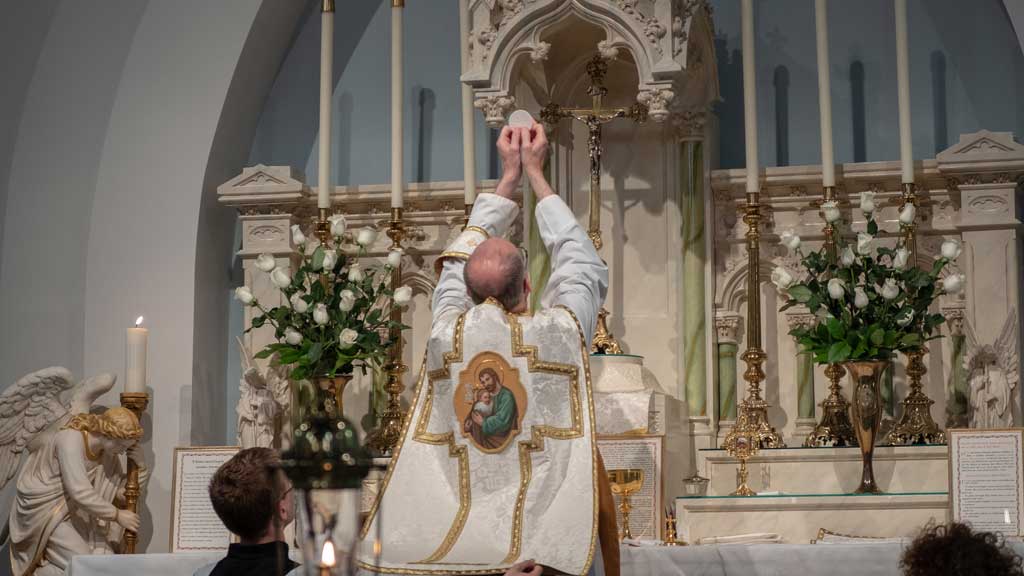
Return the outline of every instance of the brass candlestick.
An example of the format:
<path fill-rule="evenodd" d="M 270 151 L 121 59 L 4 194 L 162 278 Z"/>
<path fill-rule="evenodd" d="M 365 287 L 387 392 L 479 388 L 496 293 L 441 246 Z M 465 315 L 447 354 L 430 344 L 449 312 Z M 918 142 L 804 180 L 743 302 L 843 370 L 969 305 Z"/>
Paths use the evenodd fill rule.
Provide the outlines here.
<path fill-rule="evenodd" d="M 367 445 L 376 452 L 383 455 L 389 454 L 400 440 L 405 413 L 401 405 L 401 395 L 405 388 L 402 379 L 408 367 L 402 362 L 403 352 L 402 330 L 394 325 L 390 330 L 389 337 L 391 344 L 389 352 L 389 360 L 385 368 L 387 375 L 387 382 L 385 389 L 388 394 L 388 400 L 377 427 L 368 436 Z M 402 250 L 402 242 L 408 232 L 403 221 L 403 208 L 393 207 L 386 234 L 392 241 L 392 250 Z M 391 285 L 393 291 L 401 285 L 402 265 L 400 264 L 392 269 Z M 396 325 L 400 325 L 402 320 L 402 309 L 395 307 L 391 313 L 391 320 Z"/>
<path fill-rule="evenodd" d="M 923 358 L 928 349 L 922 345 L 918 350 L 906 353 L 908 361 L 907 372 L 910 385 L 908 395 L 900 404 L 902 408 L 901 416 L 887 437 L 885 443 L 890 445 L 931 444 L 944 444 L 946 440 L 944 433 L 931 416 L 930 407 L 934 403 L 923 390 L 922 376 L 928 372 Z M 901 224 L 906 249 L 910 252 L 913 265 L 918 266 L 918 253 L 916 243 L 916 221 L 908 224 Z M 900 207 L 901 212 L 908 204 L 918 208 L 920 200 L 916 193 L 916 186 L 912 183 L 904 183 L 902 200 Z"/>
<path fill-rule="evenodd" d="M 758 449 L 785 447 L 783 439 L 769 423 L 767 416 L 768 403 L 761 397 L 760 384 L 766 377 L 762 367 L 767 357 L 761 346 L 761 323 L 759 249 L 759 225 L 761 218 L 758 192 L 748 192 L 743 220 L 748 226 L 746 237 L 748 257 L 746 340 L 747 348 L 741 357 L 748 366 L 744 374 L 744 379 L 748 384 L 748 396 L 740 403 L 737 423 L 724 440 L 724 446 L 728 451 L 730 446 L 735 446 L 740 437 L 746 437 L 756 444 Z"/>
<path fill-rule="evenodd" d="M 129 457 L 127 463 L 127 477 L 124 490 L 125 509 L 138 514 L 138 505 L 141 494 L 141 488 L 139 480 L 139 466 Z M 147 409 L 149 401 L 149 394 L 144 392 L 125 392 L 120 395 L 121 406 L 131 411 L 141 423 L 142 415 Z M 138 536 L 136 532 L 125 530 L 123 536 L 121 554 L 134 554 Z"/>
<path fill-rule="evenodd" d="M 630 501 L 630 496 L 642 488 L 644 480 L 644 469 L 614 469 L 607 472 L 612 493 L 620 496 L 620 503 L 618 508 L 622 515 L 623 528 L 620 537 L 620 541 L 633 538 L 631 532 L 629 519 L 632 507 Z"/>
<path fill-rule="evenodd" d="M 662 544 L 666 546 L 686 546 L 687 544 L 684 540 L 678 539 L 677 528 L 677 521 L 676 516 L 671 507 L 667 507 L 665 513 L 665 535 Z"/>
<path fill-rule="evenodd" d="M 857 443 L 849 416 L 849 403 L 843 395 L 840 382 L 846 370 L 839 364 L 829 364 L 824 371 L 829 381 L 829 396 L 821 403 L 822 411 L 822 418 L 803 444 L 809 447 L 836 446 L 855 446 Z M 829 260 L 834 263 L 837 258 L 836 229 L 834 223 L 826 221 L 824 229 L 826 253 Z M 834 186 L 825 186 L 823 192 L 823 202 L 836 202 Z"/>

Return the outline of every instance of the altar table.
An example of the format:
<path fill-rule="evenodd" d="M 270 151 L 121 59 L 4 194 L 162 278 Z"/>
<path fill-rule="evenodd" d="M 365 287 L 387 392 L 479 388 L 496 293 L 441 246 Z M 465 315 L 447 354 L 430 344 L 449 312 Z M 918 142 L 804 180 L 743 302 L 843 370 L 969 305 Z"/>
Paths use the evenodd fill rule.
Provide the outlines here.
<path fill-rule="evenodd" d="M 899 543 L 800 544 L 712 545 L 680 547 L 622 547 L 622 576 L 795 576 L 899 576 L 899 559 L 905 546 Z M 80 556 L 73 558 L 69 576 L 191 576 L 196 569 L 219 558 L 223 554 L 151 554 L 127 556 Z M 1010 545 L 1019 555 L 1024 555 L 1024 543 L 1015 542 Z"/>

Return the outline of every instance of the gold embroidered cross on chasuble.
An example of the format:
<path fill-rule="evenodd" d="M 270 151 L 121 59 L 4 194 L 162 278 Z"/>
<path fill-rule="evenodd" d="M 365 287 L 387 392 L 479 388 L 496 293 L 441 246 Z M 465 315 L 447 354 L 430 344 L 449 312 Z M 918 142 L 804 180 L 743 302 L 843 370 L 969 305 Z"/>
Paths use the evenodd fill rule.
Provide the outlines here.
<path fill-rule="evenodd" d="M 568 574 L 585 574 L 593 561 L 597 545 L 598 485 L 588 358 L 580 327 L 571 312 L 562 308 L 546 309 L 532 316 L 510 314 L 491 299 L 461 314 L 435 323 L 406 425 L 378 499 L 363 529 L 363 568 L 394 573 L 494 573 L 528 557 Z M 378 533 L 375 524 L 381 523 L 381 564 L 373 565 L 372 540 L 365 535 Z"/>

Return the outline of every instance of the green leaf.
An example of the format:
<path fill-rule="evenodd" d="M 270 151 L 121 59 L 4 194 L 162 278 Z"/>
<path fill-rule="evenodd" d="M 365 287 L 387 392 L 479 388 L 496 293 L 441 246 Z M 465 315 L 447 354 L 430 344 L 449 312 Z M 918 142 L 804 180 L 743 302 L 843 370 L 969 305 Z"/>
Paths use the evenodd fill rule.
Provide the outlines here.
<path fill-rule="evenodd" d="M 901 346 L 910 348 L 917 347 L 921 345 L 922 341 L 920 334 L 916 333 L 908 333 L 904 334 L 900 341 Z"/>
<path fill-rule="evenodd" d="M 831 318 L 826 323 L 829 335 L 834 340 L 843 340 L 845 336 L 845 327 L 837 318 Z"/>
<path fill-rule="evenodd" d="M 868 220 L 867 229 L 867 233 L 873 235 L 877 235 L 878 231 L 878 226 L 874 219 Z"/>
<path fill-rule="evenodd" d="M 259 328 L 264 325 L 266 321 L 266 317 L 261 315 L 252 319 L 252 328 Z"/>
<path fill-rule="evenodd" d="M 788 291 L 789 296 L 798 302 L 803 303 L 807 303 L 812 296 L 811 290 L 805 284 L 797 284 L 790 287 Z"/>
<path fill-rule="evenodd" d="M 323 344 L 319 342 L 314 342 L 309 348 L 306 354 L 307 359 L 310 364 L 314 364 L 319 361 L 323 351 Z"/>
<path fill-rule="evenodd" d="M 885 339 L 885 330 L 880 327 L 875 327 L 870 333 L 870 342 L 876 346 L 880 346 L 884 343 Z"/>
<path fill-rule="evenodd" d="M 325 251 L 323 247 L 319 245 L 314 252 L 312 258 L 312 265 L 313 269 L 318 270 L 322 268 L 325 255 Z"/>
<path fill-rule="evenodd" d="M 844 342 L 836 342 L 829 348 L 827 361 L 830 363 L 839 363 L 848 359 L 852 350 L 848 343 Z"/>

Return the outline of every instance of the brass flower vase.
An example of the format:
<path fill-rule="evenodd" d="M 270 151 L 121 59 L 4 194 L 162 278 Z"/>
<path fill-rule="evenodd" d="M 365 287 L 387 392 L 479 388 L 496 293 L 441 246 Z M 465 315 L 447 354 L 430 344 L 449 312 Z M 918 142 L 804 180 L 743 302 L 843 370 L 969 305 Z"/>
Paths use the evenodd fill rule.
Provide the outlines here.
<path fill-rule="evenodd" d="M 318 391 L 318 406 L 326 415 L 334 417 L 340 417 L 344 416 L 343 392 L 346 386 L 353 379 L 349 373 L 342 375 L 338 375 L 332 378 L 327 376 L 314 378 L 314 383 Z"/>
<path fill-rule="evenodd" d="M 875 361 L 855 361 L 843 363 L 851 379 L 852 390 L 850 406 L 850 420 L 861 450 L 863 466 L 861 483 L 854 493 L 861 494 L 876 494 L 882 492 L 876 484 L 873 472 L 873 450 L 882 420 L 883 410 L 881 395 L 881 379 L 890 362 L 885 359 Z"/>

